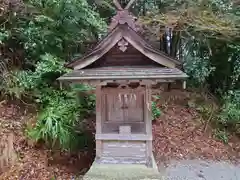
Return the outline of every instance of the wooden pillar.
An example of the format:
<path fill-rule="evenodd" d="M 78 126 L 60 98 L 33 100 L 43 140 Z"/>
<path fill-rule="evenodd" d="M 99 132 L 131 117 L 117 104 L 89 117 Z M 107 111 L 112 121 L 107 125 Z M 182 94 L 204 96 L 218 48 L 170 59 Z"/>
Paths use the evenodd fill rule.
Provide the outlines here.
<path fill-rule="evenodd" d="M 146 130 L 146 134 L 150 137 L 151 137 L 146 143 L 147 149 L 146 148 L 147 152 L 147 159 L 148 163 L 147 164 L 148 166 L 152 166 L 152 104 L 150 103 L 152 103 L 151 98 L 152 94 L 151 89 L 151 85 L 146 85 L 145 98 L 146 96 L 145 101 L 145 116 Z"/>
<path fill-rule="evenodd" d="M 101 99 L 102 94 L 102 90 L 101 86 L 97 86 L 96 89 L 96 133 L 97 135 L 102 134 L 102 97 Z M 100 158 L 102 153 L 102 141 L 100 140 L 96 140 L 96 158 Z"/>

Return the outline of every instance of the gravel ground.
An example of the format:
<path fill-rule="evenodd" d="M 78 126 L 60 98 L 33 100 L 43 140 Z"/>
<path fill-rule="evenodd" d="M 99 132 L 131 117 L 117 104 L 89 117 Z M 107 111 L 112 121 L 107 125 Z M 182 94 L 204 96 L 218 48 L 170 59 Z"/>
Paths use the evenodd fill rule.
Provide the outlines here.
<path fill-rule="evenodd" d="M 227 162 L 201 161 L 203 160 L 184 160 L 186 161 L 182 161 L 174 162 L 170 163 L 167 168 L 160 168 L 160 172 L 163 173 L 166 180 L 240 180 L 240 165 L 234 165 Z"/>

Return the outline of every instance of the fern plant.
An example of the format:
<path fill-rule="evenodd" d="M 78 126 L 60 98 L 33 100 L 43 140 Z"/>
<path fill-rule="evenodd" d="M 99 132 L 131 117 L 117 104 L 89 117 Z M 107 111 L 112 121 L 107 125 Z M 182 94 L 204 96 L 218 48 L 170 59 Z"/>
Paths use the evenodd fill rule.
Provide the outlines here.
<path fill-rule="evenodd" d="M 36 125 L 32 129 L 28 129 L 27 133 L 30 138 L 36 141 L 43 140 L 52 148 L 56 147 L 60 147 L 62 149 L 69 149 L 74 146 L 77 142 L 76 141 L 77 133 L 76 135 L 75 127 L 78 122 L 79 110 L 80 108 L 75 99 L 64 99 L 64 97 L 59 98 L 51 98 L 51 103 L 44 108 L 38 116 Z"/>

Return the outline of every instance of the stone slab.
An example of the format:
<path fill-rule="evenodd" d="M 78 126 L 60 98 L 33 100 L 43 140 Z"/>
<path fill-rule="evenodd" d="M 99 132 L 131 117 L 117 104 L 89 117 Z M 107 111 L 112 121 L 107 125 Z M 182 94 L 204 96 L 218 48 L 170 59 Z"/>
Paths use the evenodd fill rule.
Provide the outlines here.
<path fill-rule="evenodd" d="M 148 166 L 142 165 L 136 165 L 106 164 L 102 164 L 94 163 L 91 168 L 88 172 L 83 178 L 83 180 L 163 180 L 160 176 L 160 175 L 157 169 L 151 168 L 146 167 Z"/>

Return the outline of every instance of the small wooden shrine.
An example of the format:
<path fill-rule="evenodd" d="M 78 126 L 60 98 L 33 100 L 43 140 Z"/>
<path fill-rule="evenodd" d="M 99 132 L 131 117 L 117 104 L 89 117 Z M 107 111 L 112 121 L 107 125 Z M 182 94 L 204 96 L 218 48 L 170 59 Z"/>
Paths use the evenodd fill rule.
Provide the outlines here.
<path fill-rule="evenodd" d="M 176 81 L 182 81 L 188 76 L 176 67 L 181 64 L 179 61 L 171 58 L 151 46 L 139 35 L 135 20 L 128 10 L 134 1 L 131 0 L 124 10 L 117 1 L 114 1 L 118 11 L 109 28 L 109 32 L 107 36 L 101 40 L 91 52 L 82 58 L 66 65 L 74 71 L 66 74 L 58 79 L 62 81 L 68 81 L 74 83 L 86 83 L 96 87 L 96 156 L 95 162 L 102 164 L 143 164 L 149 167 L 154 167 L 154 161 L 152 151 L 152 125 L 151 102 L 151 92 L 152 86 L 160 85 L 164 83 L 172 83 Z"/>

